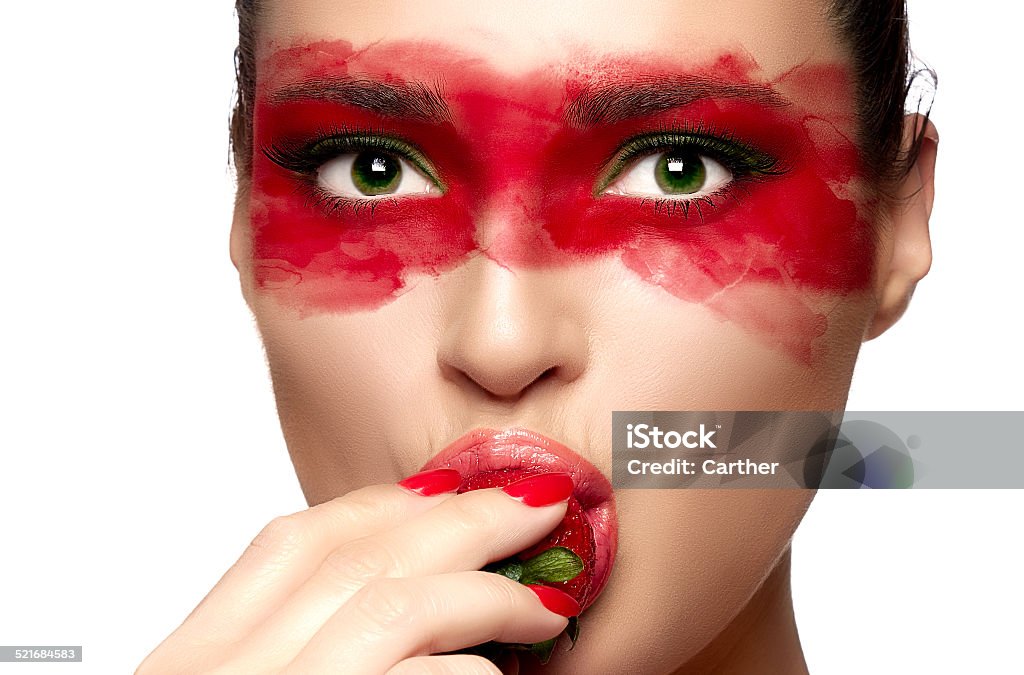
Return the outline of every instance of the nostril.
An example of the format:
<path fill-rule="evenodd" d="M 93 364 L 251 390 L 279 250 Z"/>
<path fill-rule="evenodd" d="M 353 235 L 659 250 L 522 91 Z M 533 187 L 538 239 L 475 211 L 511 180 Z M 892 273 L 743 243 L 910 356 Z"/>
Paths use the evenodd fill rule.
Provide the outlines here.
<path fill-rule="evenodd" d="M 550 366 L 532 377 L 525 371 L 517 373 L 512 371 L 500 372 L 484 370 L 475 371 L 442 360 L 440 363 L 441 369 L 447 378 L 453 381 L 471 385 L 484 391 L 492 398 L 504 400 L 521 396 L 525 391 L 546 380 L 555 380 L 561 376 L 563 368 L 556 366 Z"/>
<path fill-rule="evenodd" d="M 537 382 L 545 380 L 555 376 L 558 367 L 553 366 L 548 368 L 539 375 L 536 379 Z"/>

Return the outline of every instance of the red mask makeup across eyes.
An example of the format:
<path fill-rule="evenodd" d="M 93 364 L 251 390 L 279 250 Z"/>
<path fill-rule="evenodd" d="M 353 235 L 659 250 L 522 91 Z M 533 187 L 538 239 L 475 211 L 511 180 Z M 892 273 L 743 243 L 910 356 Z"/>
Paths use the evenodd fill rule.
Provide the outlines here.
<path fill-rule="evenodd" d="M 504 75 L 478 59 L 435 45 L 396 43 L 355 52 L 344 42 L 321 42 L 278 51 L 258 64 L 251 207 L 255 284 L 304 315 L 371 308 L 395 298 L 413 274 L 440 274 L 481 251 L 502 265 L 556 267 L 594 256 L 616 256 L 639 277 L 685 301 L 699 303 L 803 361 L 812 358 L 811 341 L 825 331 L 826 320 L 806 298 L 864 288 L 872 277 L 873 243 L 864 198 L 858 198 L 859 155 L 847 134 L 855 125 L 845 72 L 837 66 L 802 66 L 770 82 L 755 80 L 756 64 L 728 54 L 706 67 L 686 68 L 646 58 L 596 61 L 582 67 L 557 66 L 515 76 Z M 419 170 L 436 188 L 430 193 L 396 194 L 372 200 L 325 194 L 316 168 L 343 151 L 354 155 L 368 148 L 392 157 L 414 153 L 404 170 Z M 679 151 L 716 160 L 733 178 L 720 189 L 692 200 L 683 195 L 619 194 L 613 187 L 645 157 Z"/>

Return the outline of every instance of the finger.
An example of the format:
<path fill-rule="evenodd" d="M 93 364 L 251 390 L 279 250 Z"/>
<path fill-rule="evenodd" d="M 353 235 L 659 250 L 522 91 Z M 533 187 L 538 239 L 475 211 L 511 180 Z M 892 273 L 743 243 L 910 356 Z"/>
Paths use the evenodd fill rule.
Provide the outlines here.
<path fill-rule="evenodd" d="M 195 640 L 202 644 L 222 644 L 238 641 L 274 611 L 321 566 L 328 554 L 342 544 L 394 526 L 433 508 L 451 497 L 461 479 L 456 472 L 439 475 L 435 489 L 450 487 L 452 491 L 425 496 L 396 485 L 380 485 L 367 487 L 300 512 L 274 519 L 256 536 L 238 560 L 168 639 Z"/>
<path fill-rule="evenodd" d="M 441 656 L 428 656 L 406 659 L 387 671 L 387 675 L 502 675 L 501 671 L 495 664 L 483 657 L 472 655 L 445 655 Z"/>
<path fill-rule="evenodd" d="M 285 672 L 314 672 L 328 665 L 343 665 L 352 672 L 385 672 L 399 662 L 410 657 L 452 651 L 493 640 L 514 643 L 532 643 L 556 637 L 567 625 L 567 616 L 577 614 L 580 608 L 571 597 L 555 589 L 543 587 L 540 592 L 497 574 L 475 571 L 424 577 L 375 580 L 363 588 L 322 627 L 289 665 Z"/>
<path fill-rule="evenodd" d="M 332 615 L 368 582 L 383 578 L 426 576 L 458 571 L 478 570 L 489 562 L 507 557 L 538 542 L 559 523 L 565 512 L 567 499 L 572 490 L 572 480 L 565 474 L 547 474 L 542 480 L 544 485 L 556 484 L 556 488 L 546 499 L 533 502 L 555 501 L 543 506 L 529 506 L 501 490 L 495 489 L 472 491 L 453 498 L 407 523 L 377 534 L 349 542 L 330 554 L 316 573 L 293 594 L 282 606 L 238 646 L 243 651 L 263 654 L 263 659 L 275 661 L 290 649 L 294 656 Z"/>
<path fill-rule="evenodd" d="M 451 499 L 411 521 L 363 539 L 351 541 L 331 554 L 324 563 L 345 569 L 345 558 L 360 554 L 362 546 L 387 553 L 392 566 L 384 576 L 424 576 L 449 572 L 479 569 L 488 563 L 506 558 L 539 541 L 560 523 L 566 512 L 567 500 L 573 489 L 572 479 L 566 474 L 545 474 L 525 479 L 517 484 L 527 481 L 539 482 L 550 490 L 541 503 L 531 507 L 502 490 L 492 489 L 469 492 Z M 317 582 L 320 576 L 313 576 L 311 583 Z"/>

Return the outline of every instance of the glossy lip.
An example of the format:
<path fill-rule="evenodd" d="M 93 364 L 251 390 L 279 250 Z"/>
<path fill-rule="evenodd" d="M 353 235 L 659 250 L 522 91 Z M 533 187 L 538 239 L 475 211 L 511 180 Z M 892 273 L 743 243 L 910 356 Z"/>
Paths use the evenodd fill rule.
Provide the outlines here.
<path fill-rule="evenodd" d="M 570 474 L 575 485 L 573 496 L 577 499 L 594 534 L 595 548 L 595 564 L 591 590 L 585 606 L 589 606 L 601 593 L 608 580 L 617 549 L 617 521 L 612 486 L 602 472 L 585 459 L 564 445 L 538 433 L 522 428 L 504 430 L 486 429 L 474 429 L 453 442 L 427 462 L 421 469 L 426 470 L 446 467 L 458 470 L 464 479 L 483 472 L 532 468 L 548 472 L 564 472 Z"/>

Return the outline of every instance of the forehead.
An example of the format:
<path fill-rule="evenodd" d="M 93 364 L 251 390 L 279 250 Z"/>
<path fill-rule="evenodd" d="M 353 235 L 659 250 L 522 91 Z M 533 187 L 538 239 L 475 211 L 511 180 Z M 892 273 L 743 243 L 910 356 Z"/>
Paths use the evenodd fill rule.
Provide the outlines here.
<path fill-rule="evenodd" d="M 660 56 L 681 64 L 705 62 L 709 56 L 736 52 L 754 61 L 763 76 L 770 78 L 805 63 L 845 61 L 845 55 L 828 22 L 823 0 L 665 0 L 638 2 L 580 0 L 496 2 L 492 0 L 433 0 L 426 2 L 391 0 L 372 2 L 324 0 L 264 0 L 258 39 L 259 56 L 266 56 L 280 48 L 317 40 L 344 39 L 356 49 L 382 42 L 430 41 L 480 56 L 492 67 L 512 74 L 554 63 L 571 63 L 581 54 L 627 56 L 634 53 Z"/>

